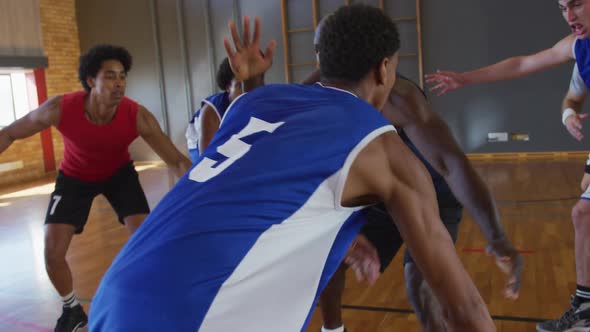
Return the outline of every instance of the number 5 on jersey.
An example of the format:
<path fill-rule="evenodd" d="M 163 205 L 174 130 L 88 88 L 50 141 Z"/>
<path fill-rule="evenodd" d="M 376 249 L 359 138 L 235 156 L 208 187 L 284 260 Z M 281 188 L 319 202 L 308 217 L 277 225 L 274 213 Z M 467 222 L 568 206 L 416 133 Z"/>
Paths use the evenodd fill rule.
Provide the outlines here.
<path fill-rule="evenodd" d="M 189 179 L 198 182 L 205 182 L 218 175 L 227 168 L 246 154 L 250 149 L 251 145 L 244 142 L 240 139 L 259 132 L 265 132 L 272 133 L 286 122 L 270 123 L 252 116 L 248 123 L 238 134 L 232 135 L 230 139 L 217 148 L 217 152 L 228 158 L 215 167 L 213 167 L 218 161 L 205 157 L 192 169 L 189 175 Z"/>

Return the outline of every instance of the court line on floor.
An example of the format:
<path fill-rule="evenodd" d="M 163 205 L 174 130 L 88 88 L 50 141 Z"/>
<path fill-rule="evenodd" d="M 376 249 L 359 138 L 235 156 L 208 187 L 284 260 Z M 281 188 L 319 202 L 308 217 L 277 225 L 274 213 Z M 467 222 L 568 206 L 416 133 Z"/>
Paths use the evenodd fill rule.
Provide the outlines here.
<path fill-rule="evenodd" d="M 502 218 L 527 218 L 548 219 L 559 219 L 557 220 L 566 219 L 571 219 L 571 215 L 570 213 L 558 214 L 542 214 L 520 213 L 505 213 L 501 212 L 500 214 Z"/>
<path fill-rule="evenodd" d="M 12 325 L 14 325 L 22 328 L 26 328 L 34 331 L 41 332 L 50 332 L 54 331 L 50 328 L 39 325 L 32 323 L 22 321 L 13 317 L 0 314 L 0 321 L 6 322 Z"/>
<path fill-rule="evenodd" d="M 18 297 L 22 299 L 23 298 L 31 300 L 37 300 L 41 299 L 45 301 L 47 301 L 62 302 L 56 297 L 52 297 L 54 296 L 47 297 L 31 296 L 31 292 L 19 291 L 5 291 L 7 290 L 0 289 L 0 294 L 8 296 Z M 92 302 L 92 298 L 77 298 L 78 301 L 88 303 Z"/>
<path fill-rule="evenodd" d="M 463 248 L 462 251 L 468 253 L 484 253 L 486 249 L 482 248 Z M 533 250 L 519 250 L 517 251 L 521 254 L 533 254 L 537 251 Z"/>
<path fill-rule="evenodd" d="M 565 201 L 575 200 L 579 200 L 580 198 L 579 196 L 575 196 L 573 197 L 551 198 L 543 199 L 521 200 L 497 200 L 496 203 L 499 204 L 525 204 L 546 203 L 550 203 L 552 202 L 557 203 L 557 202 L 561 203 Z"/>
<path fill-rule="evenodd" d="M 389 313 L 408 314 L 414 314 L 414 310 L 393 308 L 381 307 L 360 306 L 352 305 L 342 305 L 343 309 L 364 311 L 385 312 Z M 492 319 L 500 321 L 526 322 L 534 323 L 541 322 L 547 320 L 542 318 L 520 317 L 514 316 L 492 315 Z"/>

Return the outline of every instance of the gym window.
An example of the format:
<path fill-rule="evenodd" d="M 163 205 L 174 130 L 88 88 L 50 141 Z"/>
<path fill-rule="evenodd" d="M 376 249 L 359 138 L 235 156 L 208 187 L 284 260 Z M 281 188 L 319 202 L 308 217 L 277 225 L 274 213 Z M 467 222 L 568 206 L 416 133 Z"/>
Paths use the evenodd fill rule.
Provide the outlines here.
<path fill-rule="evenodd" d="M 27 114 L 33 107 L 36 102 L 36 91 L 34 88 L 35 84 L 32 72 L 24 70 L 10 70 L 0 69 L 0 127 L 4 127 Z"/>

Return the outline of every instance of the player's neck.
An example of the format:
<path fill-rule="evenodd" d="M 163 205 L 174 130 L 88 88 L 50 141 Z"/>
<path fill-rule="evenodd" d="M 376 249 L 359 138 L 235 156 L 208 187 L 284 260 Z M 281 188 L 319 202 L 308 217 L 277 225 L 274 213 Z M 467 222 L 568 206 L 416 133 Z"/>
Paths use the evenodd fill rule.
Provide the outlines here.
<path fill-rule="evenodd" d="M 353 94 L 359 98 L 370 103 L 372 99 L 374 90 L 368 85 L 361 82 L 356 84 L 352 84 L 344 82 L 320 82 L 325 86 L 335 88 L 349 92 Z"/>
<path fill-rule="evenodd" d="M 342 82 L 338 82 L 322 81 L 321 84 L 325 87 L 335 88 L 336 89 L 345 91 L 350 93 L 360 98 L 361 97 L 358 92 L 357 86 L 355 85 Z"/>
<path fill-rule="evenodd" d="M 99 125 L 104 125 L 109 123 L 113 118 L 116 112 L 117 105 L 109 105 L 101 102 L 99 98 L 91 92 L 87 96 L 85 103 L 85 114 L 88 120 L 93 123 Z"/>

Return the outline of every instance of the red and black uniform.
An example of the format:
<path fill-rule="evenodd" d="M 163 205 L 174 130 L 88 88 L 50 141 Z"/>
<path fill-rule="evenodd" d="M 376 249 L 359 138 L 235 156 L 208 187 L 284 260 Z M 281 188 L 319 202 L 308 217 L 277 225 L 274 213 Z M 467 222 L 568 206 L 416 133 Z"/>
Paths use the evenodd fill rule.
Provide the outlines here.
<path fill-rule="evenodd" d="M 63 136 L 64 144 L 64 155 L 56 181 L 55 190 L 52 194 L 46 217 L 45 223 L 64 223 L 76 226 L 76 233 L 82 233 L 94 197 L 102 193 L 115 210 L 121 223 L 129 215 L 149 213 L 149 207 L 128 151 L 129 145 L 138 137 L 137 122 L 138 104 L 130 99 L 124 98 L 118 106 L 114 118 L 106 125 L 97 125 L 92 123 L 85 117 L 85 99 L 88 93 L 82 91 L 63 95 L 61 103 L 61 117 L 57 128 Z"/>

